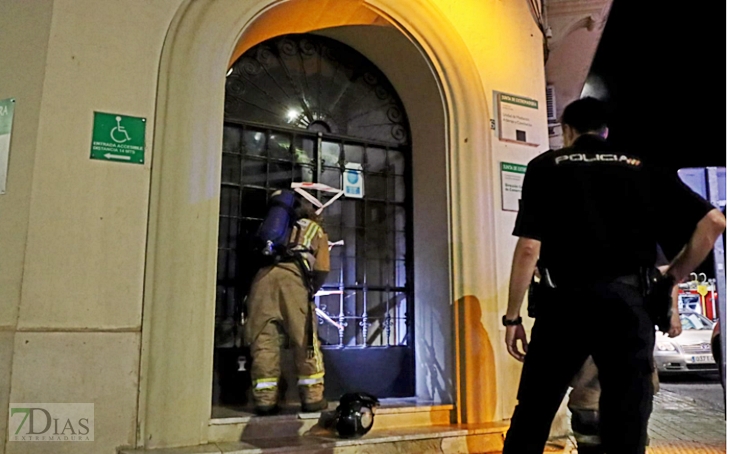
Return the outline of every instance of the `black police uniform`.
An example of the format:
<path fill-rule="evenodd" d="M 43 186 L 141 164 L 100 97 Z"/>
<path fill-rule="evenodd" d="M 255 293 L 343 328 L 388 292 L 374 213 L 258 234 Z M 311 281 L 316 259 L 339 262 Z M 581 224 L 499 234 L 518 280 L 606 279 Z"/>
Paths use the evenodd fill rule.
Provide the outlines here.
<path fill-rule="evenodd" d="M 600 136 L 590 134 L 580 136 L 571 147 L 544 153 L 529 163 L 524 180 L 519 212 L 513 235 L 541 241 L 540 264 L 546 267 L 555 286 L 540 303 L 523 368 L 518 394 L 518 401 L 504 445 L 504 454 L 542 454 L 551 424 L 572 378 L 591 354 L 600 372 L 600 437 L 608 454 L 645 453 L 647 426 L 652 407 L 652 371 L 655 328 L 646 312 L 642 270 L 655 265 L 657 243 L 672 257 L 687 242 L 698 222 L 713 207 L 682 183 L 677 176 L 653 171 L 640 159 L 626 153 L 613 151 Z"/>

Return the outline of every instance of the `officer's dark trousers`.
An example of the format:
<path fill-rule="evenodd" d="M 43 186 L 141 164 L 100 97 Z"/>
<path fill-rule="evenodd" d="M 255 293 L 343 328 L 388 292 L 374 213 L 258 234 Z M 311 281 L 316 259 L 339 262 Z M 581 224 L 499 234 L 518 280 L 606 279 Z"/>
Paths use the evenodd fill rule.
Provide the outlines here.
<path fill-rule="evenodd" d="M 651 379 L 655 330 L 644 308 L 644 300 L 638 287 L 613 282 L 574 290 L 555 289 L 543 302 L 533 327 L 518 392 L 518 400 L 505 441 L 503 454 L 542 454 L 555 415 L 564 397 L 571 379 L 580 369 L 588 355 L 592 355 L 599 371 L 601 391 L 600 404 L 600 435 L 606 454 L 632 454 L 645 452 L 648 420 L 652 409 L 653 388 Z"/>

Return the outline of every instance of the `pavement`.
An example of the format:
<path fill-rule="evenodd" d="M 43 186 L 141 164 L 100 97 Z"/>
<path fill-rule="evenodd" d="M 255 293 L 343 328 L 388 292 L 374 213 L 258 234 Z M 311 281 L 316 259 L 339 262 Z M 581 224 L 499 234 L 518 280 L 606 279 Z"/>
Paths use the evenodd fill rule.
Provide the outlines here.
<path fill-rule="evenodd" d="M 726 435 L 727 427 L 726 414 L 722 402 L 709 402 L 702 399 L 696 399 L 682 394 L 674 390 L 664 388 L 654 397 L 654 409 L 649 424 L 649 437 L 650 441 L 646 454 L 680 454 L 703 454 L 726 453 Z M 546 447 L 545 453 L 577 454 L 575 440 L 571 437 L 566 440 L 557 440 Z"/>

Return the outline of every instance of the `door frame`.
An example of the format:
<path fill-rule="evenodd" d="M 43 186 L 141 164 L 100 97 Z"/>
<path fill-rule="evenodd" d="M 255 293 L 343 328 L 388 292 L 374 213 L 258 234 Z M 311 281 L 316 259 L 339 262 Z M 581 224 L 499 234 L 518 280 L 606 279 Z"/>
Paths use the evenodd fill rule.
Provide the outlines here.
<path fill-rule="evenodd" d="M 243 31 L 265 12 L 287 2 L 283 0 L 213 0 L 205 2 L 185 0 L 175 16 L 163 44 L 156 104 L 156 127 L 153 140 L 149 222 L 146 261 L 136 446 L 149 448 L 194 445 L 207 442 L 210 418 L 220 178 L 225 75 L 232 52 Z M 431 67 L 442 91 L 447 130 L 450 243 L 451 249 L 452 302 L 470 294 L 486 298 L 496 286 L 495 231 L 490 178 L 482 178 L 473 168 L 483 169 L 486 175 L 493 175 L 487 104 L 480 76 L 466 46 L 453 24 L 430 1 L 396 2 L 385 0 L 363 0 L 363 4 L 389 21 L 413 42 Z M 454 387 L 461 388 L 458 365 Z M 457 392 L 457 414 L 462 399 Z"/>

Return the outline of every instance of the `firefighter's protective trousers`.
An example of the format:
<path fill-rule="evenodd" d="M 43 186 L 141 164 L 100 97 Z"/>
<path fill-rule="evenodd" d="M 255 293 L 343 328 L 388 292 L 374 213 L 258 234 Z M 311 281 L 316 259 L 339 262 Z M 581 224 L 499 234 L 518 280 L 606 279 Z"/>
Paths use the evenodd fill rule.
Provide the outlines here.
<path fill-rule="evenodd" d="M 280 354 L 282 331 L 288 335 L 293 351 L 302 403 L 314 403 L 322 400 L 324 388 L 324 368 L 321 350 L 317 336 L 317 321 L 312 303 L 309 298 L 309 289 L 305 286 L 298 264 L 286 262 L 260 270 L 254 280 L 248 300 L 249 316 L 244 327 L 245 342 L 250 345 L 250 351 L 253 361 L 251 372 L 254 402 L 260 407 L 277 405 L 278 395 L 278 383 L 280 376 Z"/>

